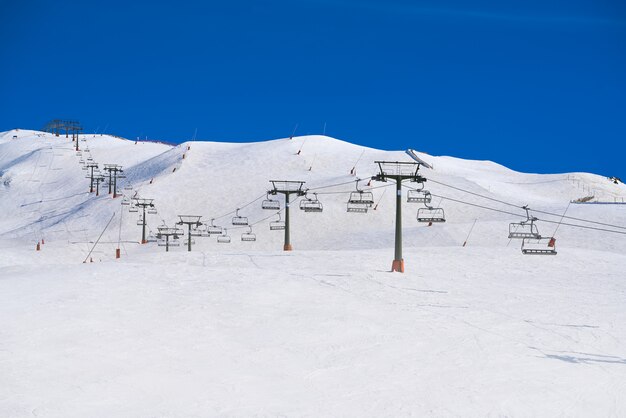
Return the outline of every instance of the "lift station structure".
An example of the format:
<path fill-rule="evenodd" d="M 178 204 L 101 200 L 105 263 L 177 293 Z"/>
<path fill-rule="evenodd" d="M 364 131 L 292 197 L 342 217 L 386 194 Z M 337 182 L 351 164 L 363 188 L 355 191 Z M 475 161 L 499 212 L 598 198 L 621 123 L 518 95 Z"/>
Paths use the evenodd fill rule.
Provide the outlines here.
<path fill-rule="evenodd" d="M 404 272 L 404 262 L 402 254 L 402 182 L 406 180 L 417 183 L 423 184 L 427 179 L 418 174 L 420 163 L 416 162 L 408 162 L 374 161 L 379 167 L 379 173 L 371 178 L 372 180 L 384 182 L 391 180 L 396 181 L 396 210 L 395 233 L 395 251 L 391 271 Z"/>

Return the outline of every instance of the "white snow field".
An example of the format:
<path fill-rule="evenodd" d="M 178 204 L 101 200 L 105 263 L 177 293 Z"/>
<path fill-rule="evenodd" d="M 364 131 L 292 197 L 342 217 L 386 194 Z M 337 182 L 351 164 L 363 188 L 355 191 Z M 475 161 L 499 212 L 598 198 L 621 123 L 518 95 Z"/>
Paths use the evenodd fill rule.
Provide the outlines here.
<path fill-rule="evenodd" d="M 254 143 L 187 142 L 178 146 L 126 140 L 110 136 L 80 135 L 81 156 L 77 156 L 70 139 L 36 131 L 15 130 L 0 133 L 0 417 L 485 417 L 626 416 L 626 205 L 570 204 L 570 200 L 592 195 L 595 201 L 616 202 L 626 198 L 626 186 L 586 173 L 543 175 L 518 173 L 491 162 L 416 154 L 434 167 L 421 169 L 435 206 L 444 208 L 447 222 L 430 226 L 416 222 L 417 204 L 403 202 L 405 273 L 390 273 L 394 245 L 395 193 L 392 183 L 367 182 L 377 171 L 374 160 L 412 161 L 404 152 L 377 151 L 319 135 Z M 191 253 L 182 245 L 167 252 L 153 241 L 142 245 L 138 216 L 109 195 L 104 182 L 99 197 L 92 193 L 79 161 L 91 157 L 97 164 L 122 164 L 126 175 L 118 187 L 125 195 L 153 198 L 159 214 L 146 215 L 150 232 L 164 222 L 173 227 L 179 214 L 199 215 L 229 229 L 231 244 L 218 244 L 215 237 L 196 237 Z M 291 203 L 292 252 L 282 252 L 283 231 L 270 231 L 268 224 L 278 218 L 275 212 L 260 209 L 271 179 L 305 181 L 324 205 L 323 213 L 304 213 Z M 509 222 L 523 221 L 522 205 L 530 205 L 542 236 L 556 236 L 557 256 L 522 255 L 519 240 L 508 240 Z M 366 179 L 358 185 L 373 192 L 378 208 L 367 213 L 346 213 L 346 201 L 357 177 Z M 237 207 L 254 225 L 257 242 L 242 242 L 239 237 L 249 229 L 230 225 Z M 119 242 L 122 258 L 114 259 Z M 597 228 L 575 228 L 564 223 Z M 356 162 L 356 177 L 349 175 Z"/>

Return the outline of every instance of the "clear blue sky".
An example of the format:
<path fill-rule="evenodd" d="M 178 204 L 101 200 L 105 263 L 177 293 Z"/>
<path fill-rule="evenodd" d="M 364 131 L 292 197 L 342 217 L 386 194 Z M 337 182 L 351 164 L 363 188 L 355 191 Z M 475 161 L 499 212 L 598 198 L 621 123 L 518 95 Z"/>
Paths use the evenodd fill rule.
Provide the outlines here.
<path fill-rule="evenodd" d="M 386 149 L 414 148 L 433 154 L 493 160 L 520 171 L 541 172 L 588 171 L 626 178 L 626 4 L 623 0 L 428 1 L 322 0 L 166 2 L 156 1 L 0 1 L 0 131 L 17 127 L 38 129 L 51 118 L 78 118 L 88 131 L 101 130 L 131 138 L 142 136 L 176 142 L 190 139 L 197 127 L 199 139 L 231 141 L 261 140 L 289 136 L 297 122 L 298 134 L 321 133 L 326 122 L 328 135 L 364 145 Z"/>

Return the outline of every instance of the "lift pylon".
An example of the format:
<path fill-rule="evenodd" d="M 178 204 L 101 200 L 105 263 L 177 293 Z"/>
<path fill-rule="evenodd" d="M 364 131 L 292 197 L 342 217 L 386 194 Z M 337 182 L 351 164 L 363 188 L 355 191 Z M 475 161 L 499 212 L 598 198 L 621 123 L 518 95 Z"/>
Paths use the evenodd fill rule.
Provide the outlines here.
<path fill-rule="evenodd" d="M 306 193 L 303 189 L 304 181 L 274 180 L 269 180 L 273 188 L 268 192 L 273 195 L 283 194 L 285 198 L 285 213 L 284 244 L 283 251 L 292 251 L 293 249 L 290 239 L 290 196 L 295 195 L 300 197 L 305 195 Z"/>
<path fill-rule="evenodd" d="M 141 207 L 142 209 L 141 223 L 142 229 L 142 235 L 141 244 L 145 244 L 148 242 L 146 238 L 146 208 L 154 208 L 153 199 L 148 199 L 136 197 L 133 197 L 133 206 L 137 208 Z"/>
<path fill-rule="evenodd" d="M 402 216 L 401 212 L 402 206 L 402 182 L 408 180 L 412 182 L 421 183 L 426 182 L 426 178 L 422 177 L 418 172 L 421 164 L 417 162 L 407 162 L 375 161 L 379 168 L 379 173 L 371 178 L 372 180 L 384 182 L 393 179 L 396 183 L 396 211 L 395 234 L 395 251 L 391 271 L 404 272 L 404 261 L 402 255 Z"/>
<path fill-rule="evenodd" d="M 190 215 L 179 215 L 180 220 L 176 223 L 179 225 L 188 225 L 188 251 L 191 252 L 192 238 L 192 231 L 191 233 L 192 227 L 196 228 L 202 225 L 202 221 L 201 223 L 200 220 L 202 216 Z"/>

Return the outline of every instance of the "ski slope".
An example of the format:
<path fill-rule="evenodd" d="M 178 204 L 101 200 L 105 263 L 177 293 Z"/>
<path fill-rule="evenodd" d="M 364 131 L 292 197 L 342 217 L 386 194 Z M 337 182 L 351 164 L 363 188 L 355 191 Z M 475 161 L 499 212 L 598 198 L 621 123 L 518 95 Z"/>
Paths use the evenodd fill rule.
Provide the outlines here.
<path fill-rule="evenodd" d="M 137 216 L 106 193 L 92 194 L 70 139 L 34 131 L 14 130 L 0 134 L 0 242 L 0 416 L 20 417 L 271 416 L 624 416 L 626 383 L 626 235 L 555 224 L 561 217 L 536 213 L 541 234 L 549 237 L 556 231 L 558 256 L 523 256 L 516 241 L 508 242 L 508 223 L 522 220 L 522 204 L 541 211 L 618 226 L 626 226 L 626 205 L 569 205 L 569 201 L 593 193 L 598 200 L 619 201 L 626 196 L 626 186 L 589 173 L 522 174 L 492 162 L 417 154 L 434 168 L 421 168 L 435 205 L 445 208 L 447 223 L 429 227 L 415 221 L 418 204 L 403 203 L 405 274 L 388 272 L 393 256 L 395 193 L 393 185 L 371 182 L 378 207 L 364 214 L 346 213 L 346 201 L 357 177 L 365 189 L 371 175 L 376 174 L 375 160 L 411 161 L 403 151 L 381 151 L 318 135 L 243 144 L 194 141 L 176 146 L 82 134 L 78 146 L 98 164 L 122 164 L 126 175 L 119 187 L 125 195 L 153 198 L 159 214 L 146 216 L 150 231 L 164 222 L 172 227 L 180 214 L 200 215 L 230 229 L 232 244 L 218 244 L 215 238 L 196 238 L 191 254 L 181 245 L 167 253 L 155 243 L 141 244 Z M 282 252 L 282 231 L 269 231 L 268 223 L 278 217 L 260 208 L 271 179 L 305 181 L 324 204 L 323 213 L 303 213 L 292 203 L 292 252 Z M 251 221 L 257 242 L 241 242 L 239 236 L 248 229 L 229 225 L 236 208 Z M 568 219 L 563 222 L 619 231 L 615 228 Z M 114 258 L 119 241 L 123 257 Z"/>

